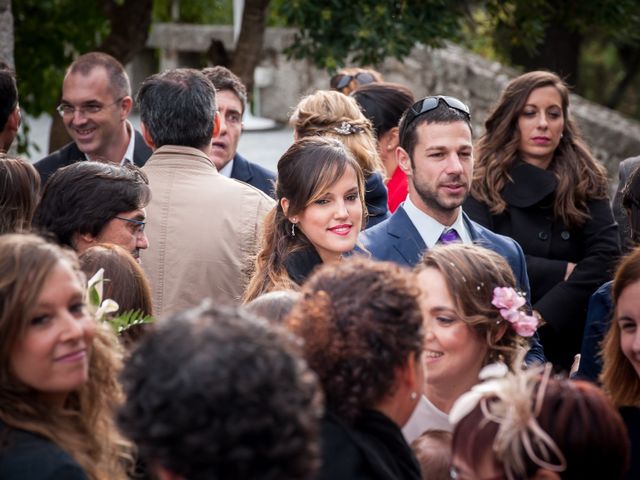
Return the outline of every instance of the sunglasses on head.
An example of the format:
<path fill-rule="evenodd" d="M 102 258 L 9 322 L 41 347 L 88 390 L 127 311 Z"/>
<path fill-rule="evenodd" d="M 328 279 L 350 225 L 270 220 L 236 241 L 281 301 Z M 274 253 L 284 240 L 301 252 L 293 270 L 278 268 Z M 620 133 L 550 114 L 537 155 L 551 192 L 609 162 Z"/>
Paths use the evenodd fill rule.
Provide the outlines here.
<path fill-rule="evenodd" d="M 339 91 L 343 89 L 348 86 L 353 79 L 357 80 L 360 85 L 365 85 L 371 83 L 375 81 L 374 77 L 369 73 L 365 72 L 360 72 L 354 75 L 344 74 L 337 74 L 332 77 L 330 81 L 331 88 Z"/>
<path fill-rule="evenodd" d="M 409 126 L 420 116 L 437 108 L 442 100 L 445 104 L 449 107 L 463 113 L 470 122 L 470 110 L 468 106 L 460 100 L 454 97 L 438 95 L 426 97 L 413 104 L 407 112 L 403 124 L 400 129 L 402 133 L 400 140 L 401 146 L 403 143 L 405 133 Z"/>

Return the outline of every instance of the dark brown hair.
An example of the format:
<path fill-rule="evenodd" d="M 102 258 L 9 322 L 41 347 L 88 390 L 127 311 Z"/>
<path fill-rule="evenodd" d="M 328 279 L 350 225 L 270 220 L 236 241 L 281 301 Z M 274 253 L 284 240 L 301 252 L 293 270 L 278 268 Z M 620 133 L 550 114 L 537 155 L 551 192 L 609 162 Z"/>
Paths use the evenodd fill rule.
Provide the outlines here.
<path fill-rule="evenodd" d="M 348 422 L 355 420 L 364 409 L 371 409 L 386 396 L 394 391 L 398 369 L 405 367 L 412 355 L 418 363 L 423 347 L 422 318 L 418 302 L 418 292 L 413 274 L 395 264 L 359 258 L 352 258 L 338 263 L 326 264 L 317 270 L 304 285 L 303 297 L 287 319 L 287 326 L 304 341 L 304 355 L 309 365 L 318 376 L 325 392 L 327 408 Z"/>
<path fill-rule="evenodd" d="M 240 101 L 242 105 L 242 114 L 246 110 L 247 94 L 246 88 L 238 76 L 235 75 L 232 71 L 225 67 L 221 66 L 216 66 L 214 67 L 208 67 L 203 69 L 202 72 L 213 84 L 217 92 L 227 90 L 232 92 Z"/>
<path fill-rule="evenodd" d="M 599 379 L 617 406 L 640 406 L 640 378 L 632 365 L 621 349 L 620 339 L 621 331 L 615 313 L 603 343 L 603 369 Z M 623 258 L 616 271 L 612 288 L 612 296 L 615 305 L 626 288 L 640 280 L 640 245 Z M 614 312 L 618 311 L 614 307 Z"/>
<path fill-rule="evenodd" d="M 558 181 L 554 204 L 554 216 L 568 226 L 582 225 L 590 218 L 587 204 L 587 200 L 606 198 L 608 185 L 606 171 L 602 165 L 595 160 L 582 138 L 578 128 L 569 113 L 569 90 L 566 84 L 554 73 L 543 71 L 534 71 L 522 75 L 512 80 L 506 87 L 485 123 L 486 132 L 479 140 L 476 149 L 476 160 L 471 193 L 476 199 L 488 205 L 493 214 L 501 214 L 507 207 L 501 193 L 506 184 L 511 181 L 509 173 L 517 158 L 520 139 L 518 120 L 532 91 L 539 88 L 553 86 L 561 96 L 564 121 L 563 135 L 549 168 L 555 175 Z"/>
<path fill-rule="evenodd" d="M 34 166 L 22 159 L 9 157 L 4 154 L 0 153 L 0 233 L 25 232 L 31 230 L 31 221 L 38 202 L 40 185 L 40 177 Z"/>
<path fill-rule="evenodd" d="M 311 137 L 296 141 L 280 158 L 277 168 L 278 172 L 276 186 L 276 205 L 266 216 L 262 225 L 261 246 L 256 261 L 256 270 L 251 279 L 243 300 L 247 302 L 270 290 L 298 289 L 297 285 L 290 279 L 284 264 L 285 259 L 295 252 L 310 247 L 310 243 L 301 230 L 297 228 L 295 236 L 291 236 L 291 224 L 287 216 L 294 216 L 299 214 L 322 195 L 334 183 L 340 179 L 348 168 L 354 169 L 358 182 L 358 193 L 363 211 L 363 225 L 366 220 L 366 208 L 364 204 L 364 181 L 362 172 L 348 149 L 340 141 L 319 137 Z M 286 216 L 280 203 L 285 198 L 290 202 Z"/>

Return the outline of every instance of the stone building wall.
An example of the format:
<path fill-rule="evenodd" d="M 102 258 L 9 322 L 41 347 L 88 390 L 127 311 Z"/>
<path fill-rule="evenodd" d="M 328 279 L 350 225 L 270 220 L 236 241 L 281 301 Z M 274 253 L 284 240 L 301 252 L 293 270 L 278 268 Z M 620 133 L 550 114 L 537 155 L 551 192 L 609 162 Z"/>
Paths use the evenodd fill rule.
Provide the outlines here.
<path fill-rule="evenodd" d="M 411 88 L 417 98 L 427 95 L 444 94 L 458 97 L 470 104 L 476 137 L 483 131 L 483 123 L 487 113 L 505 85 L 517 72 L 467 51 L 455 45 L 448 45 L 442 49 L 430 49 L 418 44 L 409 56 L 401 62 L 394 59 L 387 59 L 379 68 L 386 80 L 401 83 Z M 260 72 L 262 87 L 260 91 L 260 115 L 286 123 L 288 116 L 301 97 L 318 89 L 329 88 L 329 73 L 317 69 L 308 61 L 289 61 L 281 52 L 293 39 L 292 29 L 270 29 L 266 32 Z M 606 166 L 613 183 L 617 180 L 617 165 L 624 158 L 640 154 L 640 123 L 611 110 L 574 95 L 571 98 L 571 111 L 580 127 L 587 142 L 595 154 Z M 232 27 L 218 26 L 156 24 L 153 28 L 147 46 L 169 52 L 175 57 L 175 51 L 186 52 L 205 52 L 212 36 L 222 40 L 229 49 L 232 45 Z M 164 57 L 161 53 L 161 65 Z"/>

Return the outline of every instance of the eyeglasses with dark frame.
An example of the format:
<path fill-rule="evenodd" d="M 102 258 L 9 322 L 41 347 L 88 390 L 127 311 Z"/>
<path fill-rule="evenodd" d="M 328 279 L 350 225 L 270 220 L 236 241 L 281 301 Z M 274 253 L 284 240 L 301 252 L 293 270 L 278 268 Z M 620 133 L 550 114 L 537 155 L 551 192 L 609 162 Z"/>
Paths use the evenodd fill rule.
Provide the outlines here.
<path fill-rule="evenodd" d="M 331 76 L 330 85 L 332 89 L 340 91 L 349 85 L 349 84 L 353 79 L 357 80 L 360 85 L 364 85 L 375 82 L 375 78 L 370 73 L 366 72 L 359 72 L 354 75 L 344 74 L 337 74 L 332 77 Z"/>
<path fill-rule="evenodd" d="M 404 145 L 404 138 L 408 128 L 417 118 L 426 113 L 436 109 L 442 101 L 451 108 L 461 112 L 466 116 L 469 122 L 471 119 L 469 107 L 463 102 L 455 97 L 438 95 L 436 96 L 428 96 L 418 101 L 408 110 L 400 129 L 402 134 L 400 140 L 400 145 Z"/>
<path fill-rule="evenodd" d="M 116 216 L 113 218 L 123 221 L 128 222 L 134 225 L 135 225 L 135 234 L 139 235 L 144 233 L 146 222 L 141 220 L 125 218 L 125 217 Z"/>
<path fill-rule="evenodd" d="M 122 101 L 125 97 L 124 96 L 119 98 L 115 102 L 106 105 L 94 104 L 83 105 L 76 107 L 72 105 L 64 103 L 61 104 L 56 107 L 56 111 L 58 112 L 61 117 L 68 117 L 74 115 L 76 110 L 83 116 L 94 115 L 100 112 L 104 109 L 117 104 Z"/>

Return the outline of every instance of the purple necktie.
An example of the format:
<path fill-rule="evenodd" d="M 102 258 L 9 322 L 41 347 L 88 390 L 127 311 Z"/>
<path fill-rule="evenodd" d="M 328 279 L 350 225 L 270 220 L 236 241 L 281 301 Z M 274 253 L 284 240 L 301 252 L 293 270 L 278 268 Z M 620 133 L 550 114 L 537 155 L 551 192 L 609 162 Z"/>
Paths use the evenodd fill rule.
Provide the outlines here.
<path fill-rule="evenodd" d="M 446 245 L 452 243 L 460 243 L 461 239 L 456 230 L 454 229 L 450 229 L 443 231 L 436 244 L 441 244 Z"/>

